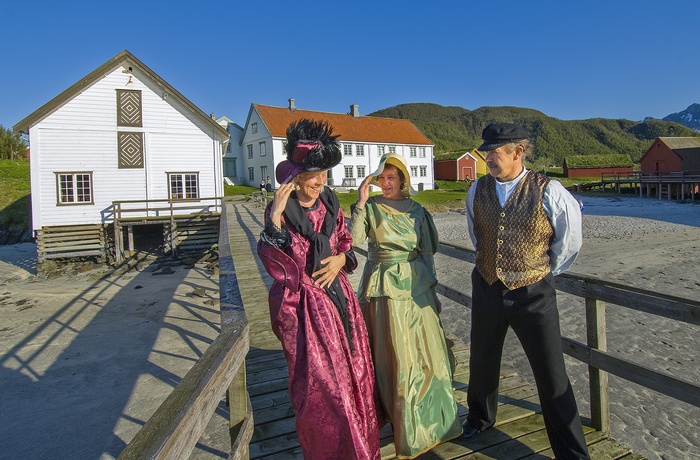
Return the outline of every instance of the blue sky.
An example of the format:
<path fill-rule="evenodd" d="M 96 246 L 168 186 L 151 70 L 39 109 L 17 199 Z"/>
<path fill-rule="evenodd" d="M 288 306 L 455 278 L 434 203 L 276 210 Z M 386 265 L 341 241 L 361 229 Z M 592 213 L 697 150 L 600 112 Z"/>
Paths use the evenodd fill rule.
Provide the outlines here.
<path fill-rule="evenodd" d="M 532 108 L 559 119 L 618 118 L 641 120 L 647 116 L 661 118 L 700 101 L 700 62 L 698 58 L 700 2 L 690 0 L 486 1 L 364 1 L 205 1 L 34 1 L 0 0 L 0 40 L 5 50 L 0 73 L 0 124 L 9 128 L 125 48 L 208 114 L 224 115 L 243 125 L 251 103 L 286 106 L 293 96 L 299 109 L 347 113 L 351 104 L 358 104 L 361 115 L 403 103 L 424 102 L 475 109 L 484 106 L 512 106 Z"/>

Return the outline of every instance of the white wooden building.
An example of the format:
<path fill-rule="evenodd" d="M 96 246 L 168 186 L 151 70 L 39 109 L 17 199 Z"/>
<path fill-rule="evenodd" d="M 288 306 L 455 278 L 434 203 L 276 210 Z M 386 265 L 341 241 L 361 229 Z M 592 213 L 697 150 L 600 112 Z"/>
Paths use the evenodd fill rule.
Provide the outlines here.
<path fill-rule="evenodd" d="M 296 109 L 294 98 L 290 100 L 287 108 L 254 104 L 250 107 L 240 143 L 242 162 L 238 175 L 241 183 L 256 187 L 269 176 L 275 189 L 279 184 L 275 180 L 275 167 L 286 158 L 284 143 L 286 139 L 286 130 L 292 122 L 304 118 L 328 122 L 334 129 L 334 134 L 338 134 L 344 155 L 342 163 L 329 171 L 328 186 L 356 188 L 365 176 L 373 172 L 377 167 L 380 157 L 385 153 L 395 152 L 403 156 L 408 162 L 413 187 L 419 190 L 434 189 L 433 151 L 434 144 L 409 120 L 360 116 L 357 104 L 350 105 L 350 113 L 344 114 Z"/>
<path fill-rule="evenodd" d="M 225 150 L 223 158 L 223 169 L 224 181 L 230 184 L 241 184 L 238 172 L 241 168 L 242 157 L 241 142 L 243 131 L 242 127 L 225 116 L 216 118 L 217 123 L 226 129 L 230 136 L 230 140 Z"/>
<path fill-rule="evenodd" d="M 129 249 L 133 250 L 133 225 L 147 222 L 164 224 L 163 233 L 172 235 L 178 220 L 217 214 L 224 193 L 222 157 L 229 139 L 228 131 L 197 107 L 125 49 L 14 126 L 16 132 L 29 133 L 30 152 L 32 223 L 37 239 L 40 261 L 44 258 L 95 254 L 109 247 L 112 236 L 104 231 L 111 225 L 117 261 L 124 246 L 122 229 L 127 231 Z M 96 229 L 100 236 L 86 237 L 80 235 L 88 229 Z M 172 238 L 170 250 L 178 243 Z M 75 236 L 65 233 L 70 228 Z"/>

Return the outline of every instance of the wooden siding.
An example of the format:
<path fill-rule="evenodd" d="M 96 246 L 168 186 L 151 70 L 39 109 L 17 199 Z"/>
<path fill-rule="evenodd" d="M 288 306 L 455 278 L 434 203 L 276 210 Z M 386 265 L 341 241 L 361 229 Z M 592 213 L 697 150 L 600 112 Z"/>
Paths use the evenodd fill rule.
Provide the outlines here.
<path fill-rule="evenodd" d="M 598 168 L 594 167 L 588 168 L 570 168 L 564 167 L 564 173 L 565 177 L 599 177 L 605 173 L 631 173 L 633 170 L 633 165 L 628 167 L 606 167 Z"/>
<path fill-rule="evenodd" d="M 435 172 L 435 178 L 445 180 L 464 180 L 466 175 L 471 180 L 476 180 L 476 173 L 477 165 L 475 159 L 466 154 L 456 160 L 443 160 L 434 162 Z"/>
<path fill-rule="evenodd" d="M 167 180 L 164 171 L 199 172 L 201 197 L 223 195 L 221 148 L 221 141 L 213 129 L 174 98 L 163 98 L 163 90 L 144 74 L 135 69 L 132 75 L 123 73 L 121 67 L 98 80 L 41 120 L 30 129 L 32 152 L 31 168 L 33 224 L 35 230 L 45 226 L 100 223 L 114 200 L 167 198 Z M 54 173 L 61 171 L 89 171 L 93 173 L 94 205 L 56 206 L 56 183 Z M 130 78 L 128 89 L 142 90 L 143 128 L 117 128 L 116 89 L 124 89 Z M 117 131 L 144 132 L 144 169 L 118 169 L 117 136 Z"/>

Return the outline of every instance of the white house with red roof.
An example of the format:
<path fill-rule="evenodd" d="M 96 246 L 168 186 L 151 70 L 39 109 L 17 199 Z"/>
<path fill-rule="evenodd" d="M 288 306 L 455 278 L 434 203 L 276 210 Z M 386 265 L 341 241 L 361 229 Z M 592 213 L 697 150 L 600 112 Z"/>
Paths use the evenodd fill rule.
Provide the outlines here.
<path fill-rule="evenodd" d="M 344 156 L 342 163 L 329 171 L 328 185 L 334 187 L 357 188 L 365 176 L 376 170 L 380 157 L 385 153 L 398 153 L 408 161 L 412 186 L 419 191 L 434 188 L 433 153 L 434 144 L 409 120 L 361 116 L 357 104 L 350 105 L 350 112 L 345 114 L 297 109 L 294 99 L 289 99 L 288 107 L 278 107 L 256 104 L 251 104 L 240 143 L 241 155 L 238 176 L 241 183 L 257 187 L 261 180 L 270 179 L 273 187 L 277 188 L 274 171 L 276 166 L 287 157 L 284 148 L 287 129 L 291 123 L 303 118 L 328 122 L 338 136 Z"/>

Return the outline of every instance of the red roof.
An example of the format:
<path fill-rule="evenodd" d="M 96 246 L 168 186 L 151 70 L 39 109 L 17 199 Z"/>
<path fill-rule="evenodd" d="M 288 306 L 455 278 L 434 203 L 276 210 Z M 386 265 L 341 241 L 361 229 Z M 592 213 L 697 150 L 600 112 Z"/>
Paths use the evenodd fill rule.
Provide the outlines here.
<path fill-rule="evenodd" d="M 434 145 L 410 120 L 373 117 L 364 116 L 355 118 L 350 114 L 343 114 L 296 109 L 292 111 L 288 108 L 268 106 L 253 104 L 254 108 L 273 137 L 285 137 L 287 129 L 292 122 L 305 118 L 321 121 L 326 121 L 334 128 L 334 134 L 339 135 L 339 140 L 344 141 L 396 144 Z"/>

